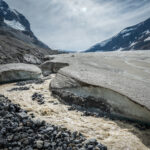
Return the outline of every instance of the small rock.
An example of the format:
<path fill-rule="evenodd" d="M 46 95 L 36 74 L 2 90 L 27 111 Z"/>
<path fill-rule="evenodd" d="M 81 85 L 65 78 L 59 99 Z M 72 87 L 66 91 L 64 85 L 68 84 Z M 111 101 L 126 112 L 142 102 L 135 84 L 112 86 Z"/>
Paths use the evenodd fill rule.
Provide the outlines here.
<path fill-rule="evenodd" d="M 44 142 L 44 148 L 47 148 L 51 145 L 50 142 L 46 142 L 48 141 Z"/>
<path fill-rule="evenodd" d="M 25 119 L 28 118 L 27 114 L 24 112 L 20 112 L 22 113 L 18 113 L 18 115 L 21 119 Z"/>
<path fill-rule="evenodd" d="M 85 141 L 85 144 L 88 145 L 94 145 L 98 144 L 97 140 L 95 139 L 89 139 Z"/>
<path fill-rule="evenodd" d="M 94 146 L 93 148 L 93 145 L 88 145 L 88 150 L 93 150 Z"/>
<path fill-rule="evenodd" d="M 23 143 L 25 145 L 29 145 L 29 140 L 27 139 L 25 139 Z"/>
<path fill-rule="evenodd" d="M 44 142 L 40 140 L 36 141 L 36 147 L 40 149 L 44 147 L 43 146 Z"/>
<path fill-rule="evenodd" d="M 107 147 L 101 144 L 98 144 L 97 147 L 101 150 L 107 150 Z"/>
<path fill-rule="evenodd" d="M 32 100 L 35 101 L 36 100 L 37 101 L 39 105 L 41 105 L 45 103 L 43 95 L 38 93 L 34 93 L 32 96 Z"/>

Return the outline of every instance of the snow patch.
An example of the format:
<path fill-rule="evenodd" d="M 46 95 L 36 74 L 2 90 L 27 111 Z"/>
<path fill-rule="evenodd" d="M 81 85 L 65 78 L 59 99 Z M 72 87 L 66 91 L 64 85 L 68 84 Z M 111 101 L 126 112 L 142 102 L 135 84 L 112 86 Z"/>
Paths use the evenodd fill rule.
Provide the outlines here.
<path fill-rule="evenodd" d="M 148 37 L 143 41 L 150 41 L 150 37 Z"/>
<path fill-rule="evenodd" d="M 131 31 L 135 30 L 135 28 L 127 28 L 123 30 L 119 33 L 123 34 L 127 33 Z"/>
<path fill-rule="evenodd" d="M 142 32 L 145 34 L 149 34 L 150 32 L 149 30 L 144 31 L 146 32 Z"/>
<path fill-rule="evenodd" d="M 125 49 L 121 47 L 120 48 L 115 51 L 121 51 Z"/>
<path fill-rule="evenodd" d="M 25 28 L 22 24 L 15 20 L 8 20 L 4 19 L 4 22 L 11 27 L 15 29 L 24 31 L 25 29 Z"/>
<path fill-rule="evenodd" d="M 18 16 L 18 12 L 14 9 L 11 9 L 12 12 L 15 13 L 16 16 Z"/>
<path fill-rule="evenodd" d="M 122 36 L 125 37 L 126 37 L 130 35 L 132 33 L 127 33 Z"/>
<path fill-rule="evenodd" d="M 112 38 L 101 42 L 99 45 L 102 47 L 104 47 L 108 42 L 112 41 Z"/>
<path fill-rule="evenodd" d="M 130 47 L 134 46 L 134 45 L 138 43 L 136 42 L 134 42 L 130 44 Z"/>

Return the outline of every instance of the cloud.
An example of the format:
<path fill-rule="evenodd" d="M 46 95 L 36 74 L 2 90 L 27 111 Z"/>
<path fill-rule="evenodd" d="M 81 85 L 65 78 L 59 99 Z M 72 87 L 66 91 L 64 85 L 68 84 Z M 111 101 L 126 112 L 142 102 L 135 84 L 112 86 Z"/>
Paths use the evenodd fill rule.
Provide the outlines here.
<path fill-rule="evenodd" d="M 112 36 L 124 28 L 128 26 L 133 25 L 148 18 L 150 13 L 150 0 L 123 0 L 125 1 L 119 0 L 42 0 L 44 1 L 38 0 L 6 0 L 10 6 L 16 9 L 27 17 L 31 24 L 32 29 L 37 37 L 47 44 L 52 48 L 57 49 L 79 50 L 83 50 L 87 49 L 94 44 Z"/>

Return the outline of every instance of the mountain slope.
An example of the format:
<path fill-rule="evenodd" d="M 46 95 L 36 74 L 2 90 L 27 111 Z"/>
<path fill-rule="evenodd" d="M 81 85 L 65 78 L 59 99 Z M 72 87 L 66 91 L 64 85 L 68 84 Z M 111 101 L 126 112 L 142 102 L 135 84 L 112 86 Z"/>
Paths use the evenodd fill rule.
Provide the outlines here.
<path fill-rule="evenodd" d="M 31 30 L 29 21 L 21 14 L 17 11 L 10 8 L 9 7 L 7 3 L 2 0 L 0 0 L 0 17 L 1 25 L 3 22 L 3 26 L 5 23 L 5 25 L 10 27 L 11 28 L 18 30 L 27 35 L 31 37 L 32 38 L 32 42 L 37 45 L 43 48 L 45 48 L 49 49 L 49 47 L 37 39 Z"/>
<path fill-rule="evenodd" d="M 86 52 L 106 51 L 124 50 L 146 50 L 150 49 L 150 18 L 145 21 L 133 26 L 129 27 L 126 28 L 116 35 L 109 39 L 95 45 L 88 49 Z"/>
<path fill-rule="evenodd" d="M 28 20 L 21 14 L 15 10 L 9 8 L 8 4 L 2 0 L 0 0 L 0 64 L 10 63 L 13 62 L 17 62 L 32 63 L 39 64 L 42 62 L 45 55 L 53 54 L 57 54 L 58 52 L 59 51 L 54 51 L 50 49 L 47 45 L 40 41 L 38 39 L 33 33 L 30 27 L 30 24 Z"/>

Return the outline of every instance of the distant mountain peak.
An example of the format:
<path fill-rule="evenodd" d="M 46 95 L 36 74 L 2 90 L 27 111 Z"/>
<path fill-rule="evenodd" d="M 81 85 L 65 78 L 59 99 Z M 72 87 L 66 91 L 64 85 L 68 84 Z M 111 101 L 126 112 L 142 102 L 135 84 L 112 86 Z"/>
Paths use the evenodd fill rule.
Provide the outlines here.
<path fill-rule="evenodd" d="M 5 24 L 6 24 L 11 27 L 18 30 L 29 31 L 31 31 L 30 27 L 30 23 L 29 22 L 24 16 L 14 9 L 9 8 L 9 6 L 5 1 L 1 0 L 0 1 L 0 20 L 3 20 Z"/>
<path fill-rule="evenodd" d="M 146 50 L 150 49 L 150 18 L 136 25 L 129 27 L 128 27 L 124 29 L 116 35 L 109 39 L 103 41 L 99 43 L 98 43 L 87 50 L 86 52 L 106 51 L 114 51 L 119 50 L 117 51 L 130 50 Z"/>
<path fill-rule="evenodd" d="M 28 63 L 39 64 L 43 62 L 45 54 L 46 55 L 55 54 L 59 53 L 58 51 L 54 51 L 50 49 L 47 45 L 42 42 L 35 36 L 30 27 L 30 23 L 29 22 L 24 15 L 20 13 L 16 10 L 10 8 L 8 4 L 3 0 L 0 0 L 0 64 L 19 62 Z"/>
<path fill-rule="evenodd" d="M 13 32 L 13 37 L 14 35 L 17 39 L 22 40 L 29 43 L 32 43 L 42 48 L 50 49 L 47 45 L 40 41 L 38 39 L 33 33 L 30 27 L 30 23 L 29 22 L 24 15 L 20 13 L 16 10 L 15 9 L 11 9 L 7 3 L 3 0 L 0 0 L 0 28 L 5 27 L 5 31 L 7 28 L 8 30 L 12 29 L 17 30 Z M 20 33 L 17 32 L 21 32 L 22 33 Z M 15 33 L 19 33 L 18 34 L 17 34 Z"/>
<path fill-rule="evenodd" d="M 1 10 L 3 8 L 9 8 L 8 4 L 4 1 L 2 0 L 0 0 L 0 6 Z"/>

